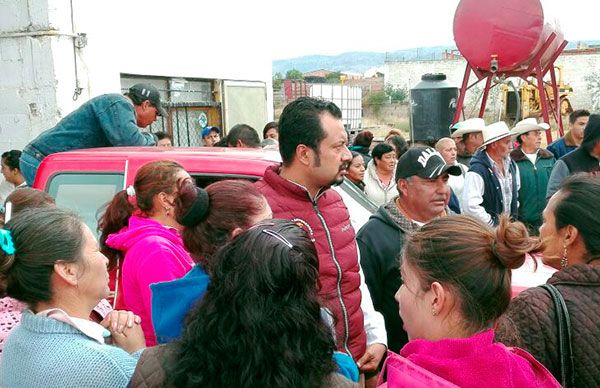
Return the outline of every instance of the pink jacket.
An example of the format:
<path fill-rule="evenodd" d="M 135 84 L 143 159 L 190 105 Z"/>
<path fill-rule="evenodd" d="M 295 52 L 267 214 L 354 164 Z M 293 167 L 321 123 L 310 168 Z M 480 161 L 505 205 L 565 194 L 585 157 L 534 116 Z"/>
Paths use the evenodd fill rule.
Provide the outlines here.
<path fill-rule="evenodd" d="M 401 349 L 400 354 L 417 365 L 448 381 L 461 387 L 479 387 L 483 385 L 491 387 L 560 387 L 560 385 L 545 367 L 526 352 L 520 349 L 510 349 L 500 343 L 494 343 L 494 330 L 488 330 L 468 338 L 456 338 L 433 341 L 419 339 L 411 341 Z"/>
<path fill-rule="evenodd" d="M 129 225 L 116 233 L 109 235 L 106 241 L 107 245 L 124 253 L 124 258 L 121 273 L 122 288 L 120 292 L 123 298 L 124 308 L 133 312 L 141 317 L 142 321 L 141 325 L 145 335 L 147 347 L 156 345 L 156 339 L 152 324 L 150 284 L 168 281 L 183 277 L 192 267 L 194 263 L 189 254 L 185 249 L 179 232 L 175 229 L 166 227 L 151 219 L 142 216 L 132 215 L 129 220 Z"/>

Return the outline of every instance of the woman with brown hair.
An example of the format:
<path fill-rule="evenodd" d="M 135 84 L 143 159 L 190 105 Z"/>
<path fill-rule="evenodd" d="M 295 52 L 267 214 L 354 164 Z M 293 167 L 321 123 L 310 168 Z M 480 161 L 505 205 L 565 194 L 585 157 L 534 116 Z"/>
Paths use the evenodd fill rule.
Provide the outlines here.
<path fill-rule="evenodd" d="M 116 307 L 132 311 L 141 317 L 147 346 L 152 346 L 157 343 L 151 320 L 151 297 L 150 284 L 176 279 L 184 276 L 193 267 L 193 261 L 184 246 L 180 233 L 182 226 L 177 220 L 178 187 L 182 182 L 191 180 L 190 176 L 181 165 L 172 161 L 156 161 L 145 164 L 138 170 L 133 185 L 115 195 L 99 222 L 101 233 L 100 241 L 103 252 L 109 259 L 109 268 L 117 268 L 121 273 L 117 278 Z"/>
<path fill-rule="evenodd" d="M 170 342 L 180 337 L 184 318 L 193 305 L 203 296 L 209 283 L 213 265 L 213 257 L 220 248 L 240 233 L 260 221 L 272 217 L 272 212 L 264 197 L 251 182 L 243 180 L 223 180 L 207 186 L 205 190 L 195 187 L 191 182 L 185 181 L 179 188 L 178 206 L 176 215 L 178 222 L 184 226 L 182 233 L 183 243 L 196 264 L 191 271 L 182 278 L 151 285 L 152 293 L 152 320 L 158 343 Z"/>
<path fill-rule="evenodd" d="M 521 347 L 529 351 L 538 359 L 566 386 L 600 386 L 600 380 L 600 323 L 600 237 L 600 219 L 596 210 L 600 201 L 600 179 L 584 174 L 566 178 L 558 192 L 551 197 L 543 213 L 543 223 L 539 230 L 543 248 L 542 253 L 544 263 L 559 270 L 543 286 L 528 289 L 514 299 L 498 327 L 497 339 L 507 344 Z M 571 325 L 565 324 L 567 316 Z M 550 292 L 556 292 L 554 298 Z"/>
<path fill-rule="evenodd" d="M 0 295 L 7 295 L 26 304 L 28 308 L 24 311 L 19 325 L 12 330 L 4 346 L 0 382 L 3 387 L 89 387 L 93 386 L 112 387 L 124 387 L 130 379 L 144 345 L 144 338 L 139 319 L 129 312 L 115 311 L 98 324 L 89 319 L 93 309 L 109 293 L 107 264 L 108 260 L 99 250 L 95 235 L 75 213 L 55 208 L 26 209 L 10 220 L 0 232 Z M 108 336 L 112 341 L 112 346 L 107 343 Z"/>
<path fill-rule="evenodd" d="M 514 351 L 494 342 L 494 323 L 509 305 L 511 294 L 511 270 L 522 265 L 526 254 L 536 246 L 536 241 L 529 237 L 526 227 L 521 223 L 512 223 L 504 216 L 496 230 L 469 216 L 454 216 L 435 219 L 408 237 L 401 263 L 401 275 L 404 282 L 396 295 L 401 316 L 410 341 L 400 352 L 403 359 L 460 387 L 478 387 L 484 383 L 493 386 L 515 386 L 558 387 L 557 383 L 547 370 L 527 353 L 519 350 Z"/>

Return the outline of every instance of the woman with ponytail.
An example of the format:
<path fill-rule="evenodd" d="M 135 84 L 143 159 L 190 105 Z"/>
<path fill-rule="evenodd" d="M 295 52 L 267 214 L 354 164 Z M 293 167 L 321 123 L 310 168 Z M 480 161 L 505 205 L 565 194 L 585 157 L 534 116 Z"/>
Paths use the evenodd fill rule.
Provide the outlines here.
<path fill-rule="evenodd" d="M 558 383 L 546 369 L 527 352 L 517 349 L 510 349 L 494 341 L 494 324 L 508 307 L 511 296 L 511 270 L 522 266 L 527 253 L 537 247 L 537 241 L 529 237 L 525 224 L 512 222 L 504 216 L 495 230 L 470 216 L 453 216 L 435 219 L 408 237 L 400 266 L 403 283 L 396 295 L 396 299 L 399 303 L 399 312 L 410 341 L 401 350 L 399 355 L 391 355 L 388 365 L 395 361 L 418 366 L 412 370 L 427 372 L 460 387 L 500 386 L 513 387 L 559 387 Z M 395 386 L 398 381 L 388 381 L 388 386 Z"/>
<path fill-rule="evenodd" d="M 103 253 L 109 258 L 109 268 L 117 268 L 117 278 L 116 306 L 133 312 L 141 317 L 147 346 L 156 345 L 156 339 L 152 325 L 151 299 L 150 284 L 181 278 L 193 267 L 193 261 L 183 244 L 181 237 L 182 226 L 177 220 L 179 188 L 184 182 L 191 182 L 190 176 L 181 165 L 172 161 L 155 161 L 146 164 L 139 169 L 134 180 L 134 185 L 116 194 L 99 221 L 101 236 L 100 241 Z"/>
<path fill-rule="evenodd" d="M 182 234 L 183 242 L 196 264 L 192 270 L 183 278 L 152 285 L 152 319 L 158 343 L 170 342 L 180 337 L 184 318 L 193 305 L 203 296 L 209 283 L 213 265 L 213 257 L 216 251 L 240 233 L 260 221 L 272 217 L 272 212 L 264 197 L 251 182 L 243 180 L 223 180 L 207 186 L 205 190 L 196 187 L 189 181 L 182 182 L 178 189 L 179 193 L 177 204 L 177 221 L 184 226 Z"/>

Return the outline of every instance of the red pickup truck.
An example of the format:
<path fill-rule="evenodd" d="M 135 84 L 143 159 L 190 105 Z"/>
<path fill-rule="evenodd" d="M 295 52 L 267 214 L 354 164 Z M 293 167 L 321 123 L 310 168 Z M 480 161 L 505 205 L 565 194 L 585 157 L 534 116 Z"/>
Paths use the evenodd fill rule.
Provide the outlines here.
<path fill-rule="evenodd" d="M 99 214 L 116 193 L 132 184 L 137 170 L 147 162 L 163 159 L 174 160 L 181 164 L 196 181 L 197 186 L 203 187 L 218 180 L 233 178 L 255 180 L 261 179 L 267 166 L 280 163 L 279 152 L 249 149 L 229 148 L 175 148 L 153 147 L 117 147 L 80 150 L 53 154 L 45 158 L 39 167 L 33 187 L 46 191 L 54 197 L 58 206 L 72 209 L 79 213 L 92 230 L 97 230 L 97 221 Z M 345 182 L 333 188 L 340 194 L 349 210 L 352 224 L 357 232 L 377 208 L 369 199 L 351 183 Z M 513 295 L 529 287 L 541 284 L 552 274 L 553 270 L 542 265 L 534 268 L 530 259 L 523 267 L 513 272 Z"/>
<path fill-rule="evenodd" d="M 219 180 L 237 178 L 255 181 L 261 178 L 268 166 L 280 163 L 279 152 L 250 149 L 230 148 L 115 147 L 78 150 L 52 154 L 45 158 L 39 166 L 33 187 L 47 192 L 55 199 L 58 206 L 72 209 L 81 215 L 92 230 L 97 230 L 97 219 L 104 206 L 119 191 L 132 184 L 137 170 L 143 165 L 151 161 L 163 159 L 174 160 L 181 164 L 195 180 L 197 185 L 202 187 Z M 350 183 L 345 182 L 335 188 L 341 195 L 350 212 L 352 224 L 358 230 L 378 208 Z"/>

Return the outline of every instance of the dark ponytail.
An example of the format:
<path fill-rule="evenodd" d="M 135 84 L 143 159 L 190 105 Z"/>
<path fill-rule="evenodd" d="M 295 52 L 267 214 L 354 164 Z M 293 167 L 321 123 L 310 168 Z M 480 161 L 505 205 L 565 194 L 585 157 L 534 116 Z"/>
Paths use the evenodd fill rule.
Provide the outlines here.
<path fill-rule="evenodd" d="M 129 201 L 129 196 L 126 190 L 122 190 L 116 194 L 107 206 L 105 211 L 101 217 L 98 224 L 98 229 L 101 232 L 99 242 L 102 253 L 109 259 L 109 270 L 112 270 L 115 266 L 121 254 L 121 252 L 106 245 L 106 241 L 109 235 L 117 232 L 128 225 L 128 221 L 133 212 L 134 207 Z"/>
<path fill-rule="evenodd" d="M 109 259 L 109 270 L 114 268 L 121 254 L 121 252 L 111 248 L 106 245 L 106 241 L 109 235 L 117 232 L 128 225 L 128 221 L 136 208 L 144 214 L 148 216 L 152 215 L 153 202 L 156 195 L 162 192 L 171 194 L 176 190 L 178 182 L 177 179 L 177 173 L 184 169 L 181 165 L 173 161 L 162 160 L 147 163 L 140 168 L 136 174 L 133 187 L 135 194 L 130 196 L 126 190 L 118 192 L 113 199 L 108 205 L 104 213 L 99 219 L 98 228 L 101 234 L 99 243 L 103 254 Z"/>

